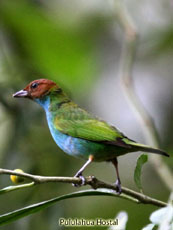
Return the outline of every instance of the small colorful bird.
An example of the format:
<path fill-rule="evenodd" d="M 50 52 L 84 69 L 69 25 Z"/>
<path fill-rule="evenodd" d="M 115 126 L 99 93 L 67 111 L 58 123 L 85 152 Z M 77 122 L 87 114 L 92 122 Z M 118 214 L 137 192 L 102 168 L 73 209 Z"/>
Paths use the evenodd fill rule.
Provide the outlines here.
<path fill-rule="evenodd" d="M 30 83 L 23 89 L 13 94 L 13 97 L 23 98 L 28 98 L 33 100 L 42 106 L 45 111 L 49 128 L 53 138 L 58 146 L 67 154 L 87 160 L 81 169 L 76 173 L 75 177 L 80 177 L 84 181 L 82 174 L 84 170 L 91 162 L 95 161 L 99 162 L 104 161 L 112 162 L 116 169 L 117 179 L 116 183 L 117 193 L 121 194 L 121 183 L 119 174 L 117 157 L 121 156 L 127 153 L 139 151 L 143 151 L 169 156 L 166 152 L 149 146 L 138 143 L 130 139 L 113 126 L 89 113 L 70 100 L 69 98 L 57 84 L 50 80 L 46 79 L 38 79 L 40 80 L 35 80 Z"/>

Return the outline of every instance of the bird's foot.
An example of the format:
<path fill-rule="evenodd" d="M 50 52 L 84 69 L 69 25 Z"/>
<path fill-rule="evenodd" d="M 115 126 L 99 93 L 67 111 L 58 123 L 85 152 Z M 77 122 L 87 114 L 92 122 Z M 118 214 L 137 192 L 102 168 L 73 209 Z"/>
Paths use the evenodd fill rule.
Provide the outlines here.
<path fill-rule="evenodd" d="M 72 186 L 77 187 L 78 187 L 82 186 L 86 184 L 86 180 L 84 176 L 83 177 L 82 173 L 78 172 L 80 173 L 77 173 L 74 177 L 80 178 L 81 179 L 81 183 L 79 184 L 72 183 Z"/>
<path fill-rule="evenodd" d="M 122 192 L 121 183 L 119 179 L 117 179 L 117 181 L 115 183 L 116 188 L 116 192 L 119 196 Z"/>

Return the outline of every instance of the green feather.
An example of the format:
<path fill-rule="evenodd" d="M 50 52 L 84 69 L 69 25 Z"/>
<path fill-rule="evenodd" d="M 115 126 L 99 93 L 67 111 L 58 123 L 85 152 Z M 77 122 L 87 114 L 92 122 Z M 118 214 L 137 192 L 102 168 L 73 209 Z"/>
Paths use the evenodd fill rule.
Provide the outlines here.
<path fill-rule="evenodd" d="M 115 141 L 117 137 L 118 138 L 122 138 L 123 137 L 121 133 L 118 130 L 111 126 L 107 123 L 90 114 L 86 111 L 82 109 L 75 104 L 71 102 L 63 105 L 57 112 L 54 118 L 53 122 L 55 126 L 55 128 L 64 133 L 73 137 L 75 137 L 87 140 L 99 142 L 104 141 Z"/>

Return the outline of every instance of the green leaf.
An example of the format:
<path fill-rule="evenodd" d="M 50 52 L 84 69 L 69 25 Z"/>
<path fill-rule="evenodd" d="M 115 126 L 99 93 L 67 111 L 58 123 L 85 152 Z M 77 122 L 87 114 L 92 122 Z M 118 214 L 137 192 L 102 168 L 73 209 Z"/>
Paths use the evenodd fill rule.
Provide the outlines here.
<path fill-rule="evenodd" d="M 68 194 L 64 195 L 48 200 L 38 203 L 25 207 L 21 209 L 16 210 L 0 216 L 0 225 L 4 225 L 17 220 L 24 217 L 42 210 L 54 204 L 59 201 L 71 198 L 74 198 L 86 196 L 112 196 L 117 197 L 116 193 L 111 190 L 105 189 L 94 190 L 90 189 L 92 190 L 85 190 Z"/>
<path fill-rule="evenodd" d="M 31 187 L 35 185 L 35 183 L 33 182 L 29 183 L 26 183 L 21 185 L 9 186 L 2 189 L 0 189 L 0 195 L 2 195 L 6 193 L 21 189 Z"/>
<path fill-rule="evenodd" d="M 143 154 L 141 155 L 140 156 L 137 161 L 136 167 L 134 173 L 134 180 L 138 188 L 142 191 L 141 177 L 142 167 L 148 160 L 148 155 Z"/>

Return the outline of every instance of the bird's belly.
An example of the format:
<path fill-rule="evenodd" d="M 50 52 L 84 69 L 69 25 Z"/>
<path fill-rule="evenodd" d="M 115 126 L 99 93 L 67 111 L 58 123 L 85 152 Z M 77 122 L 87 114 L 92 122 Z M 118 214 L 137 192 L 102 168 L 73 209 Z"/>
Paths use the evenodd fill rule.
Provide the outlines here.
<path fill-rule="evenodd" d="M 123 148 L 121 148 L 113 146 L 100 143 L 86 140 L 69 136 L 69 135 L 64 134 L 59 131 L 55 129 L 50 131 L 56 143 L 63 151 L 72 156 L 82 158 L 87 160 L 91 154 L 92 156 L 93 154 L 95 162 L 96 161 L 106 161 L 114 158 L 120 155 L 124 154 L 121 149 Z"/>
<path fill-rule="evenodd" d="M 60 132 L 56 130 L 57 131 L 51 132 L 54 139 L 57 145 L 65 152 L 70 155 L 86 159 L 88 159 L 89 155 L 93 154 L 94 155 L 99 151 L 95 148 L 92 147 L 95 147 L 91 145 L 90 141 L 87 141 L 82 139 L 69 136 Z"/>
<path fill-rule="evenodd" d="M 82 143 L 81 143 L 75 138 L 59 132 L 56 132 L 53 136 L 55 141 L 60 148 L 65 152 L 70 155 L 72 155 L 78 157 L 87 158 L 87 154 L 86 147 L 85 149 Z"/>

